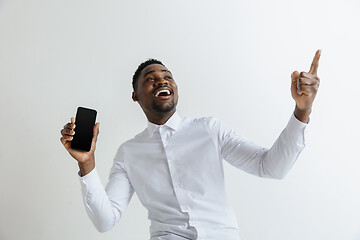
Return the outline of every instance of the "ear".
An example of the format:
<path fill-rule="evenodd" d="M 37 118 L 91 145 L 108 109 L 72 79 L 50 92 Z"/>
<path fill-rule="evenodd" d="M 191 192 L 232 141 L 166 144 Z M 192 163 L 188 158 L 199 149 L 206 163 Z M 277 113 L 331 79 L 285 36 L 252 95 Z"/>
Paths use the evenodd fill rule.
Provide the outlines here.
<path fill-rule="evenodd" d="M 136 92 L 132 92 L 132 98 L 134 102 L 138 101 L 139 100 L 137 96 Z"/>

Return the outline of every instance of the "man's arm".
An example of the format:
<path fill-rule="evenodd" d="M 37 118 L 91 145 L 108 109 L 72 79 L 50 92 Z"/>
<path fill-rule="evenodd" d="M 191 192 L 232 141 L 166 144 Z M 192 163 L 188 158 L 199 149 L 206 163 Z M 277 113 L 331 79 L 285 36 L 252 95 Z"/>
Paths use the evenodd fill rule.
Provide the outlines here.
<path fill-rule="evenodd" d="M 286 127 L 270 149 L 264 148 L 244 139 L 234 131 L 215 121 L 214 127 L 218 130 L 218 138 L 221 148 L 221 155 L 232 165 L 254 175 L 262 177 L 271 178 L 282 179 L 292 167 L 301 151 L 305 146 L 304 131 L 308 121 L 314 99 L 316 95 L 319 85 L 319 79 L 317 72 L 321 50 L 317 50 L 309 72 L 302 72 L 299 74 L 296 70 L 292 75 L 291 93 L 296 103 L 295 110 Z"/>
<path fill-rule="evenodd" d="M 99 133 L 99 122 L 94 126 L 93 133 L 93 137 L 90 151 L 87 152 L 71 149 L 71 142 L 75 133 L 75 118 L 71 118 L 71 122 L 66 124 L 61 131 L 62 136 L 60 140 L 69 154 L 77 161 L 80 170 L 79 174 L 79 178 L 81 185 L 83 200 L 88 215 L 98 231 L 103 232 L 110 230 L 120 219 L 134 192 L 123 166 L 122 155 L 119 150 L 116 156 L 110 173 L 109 182 L 105 190 L 101 182 L 95 167 L 95 158 L 94 154 L 96 146 L 97 137 Z"/>
<path fill-rule="evenodd" d="M 82 194 L 85 208 L 89 217 L 98 231 L 103 232 L 107 231 L 113 228 L 117 222 L 121 219 L 122 215 L 134 193 L 134 190 L 129 180 L 119 153 L 121 151 L 118 151 L 109 175 L 109 181 L 105 190 L 101 182 L 96 168 L 83 177 L 79 177 L 81 185 Z"/>
<path fill-rule="evenodd" d="M 271 148 L 265 148 L 254 143 L 246 139 L 219 121 L 213 119 L 211 124 L 216 131 L 217 137 L 219 144 L 222 158 L 235 167 L 253 175 L 265 178 L 280 179 L 284 178 L 295 162 L 298 156 L 305 146 L 305 141 L 304 132 L 307 124 L 300 121 L 292 114 L 288 123 Z"/>

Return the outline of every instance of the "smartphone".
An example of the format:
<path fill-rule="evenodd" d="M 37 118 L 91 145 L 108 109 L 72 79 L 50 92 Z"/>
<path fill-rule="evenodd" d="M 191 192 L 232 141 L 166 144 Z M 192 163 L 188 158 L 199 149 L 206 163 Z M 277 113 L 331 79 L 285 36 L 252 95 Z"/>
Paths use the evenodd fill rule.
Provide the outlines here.
<path fill-rule="evenodd" d="M 78 107 L 76 115 L 75 124 L 75 130 L 74 128 L 75 133 L 71 142 L 71 148 L 74 149 L 89 152 L 91 148 L 91 146 L 93 135 L 93 128 L 95 124 L 96 119 L 97 111 L 92 109 L 82 107 Z"/>

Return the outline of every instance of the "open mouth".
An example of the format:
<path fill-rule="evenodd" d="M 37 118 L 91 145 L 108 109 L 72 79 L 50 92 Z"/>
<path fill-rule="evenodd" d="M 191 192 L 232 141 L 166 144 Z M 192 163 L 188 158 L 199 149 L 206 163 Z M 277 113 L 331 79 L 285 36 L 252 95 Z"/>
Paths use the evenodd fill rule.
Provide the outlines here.
<path fill-rule="evenodd" d="M 160 89 L 156 89 L 154 92 L 155 99 L 156 98 L 165 98 L 169 97 L 172 93 L 172 90 L 167 88 L 158 88 Z"/>

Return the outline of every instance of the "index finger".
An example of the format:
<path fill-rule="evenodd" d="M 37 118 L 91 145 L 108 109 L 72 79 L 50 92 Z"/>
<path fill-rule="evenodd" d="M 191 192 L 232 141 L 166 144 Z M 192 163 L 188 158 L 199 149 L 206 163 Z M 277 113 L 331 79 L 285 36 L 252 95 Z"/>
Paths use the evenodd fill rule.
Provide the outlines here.
<path fill-rule="evenodd" d="M 317 70 L 319 65 L 319 61 L 321 53 L 321 49 L 318 49 L 320 50 L 316 50 L 318 51 L 316 52 L 311 65 L 309 73 L 316 75 L 317 75 Z"/>

